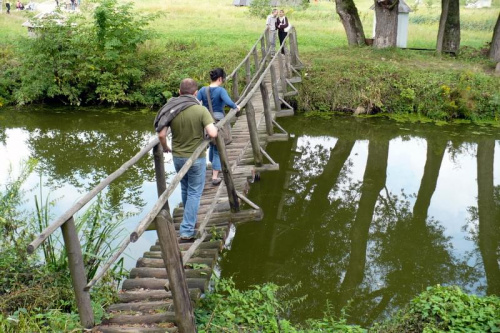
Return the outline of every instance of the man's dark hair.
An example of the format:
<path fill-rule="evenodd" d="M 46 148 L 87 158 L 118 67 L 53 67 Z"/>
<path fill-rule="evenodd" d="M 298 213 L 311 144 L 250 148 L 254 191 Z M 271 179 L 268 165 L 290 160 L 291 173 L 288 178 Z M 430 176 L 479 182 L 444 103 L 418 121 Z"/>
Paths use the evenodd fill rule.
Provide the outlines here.
<path fill-rule="evenodd" d="M 183 80 L 182 79 L 179 90 L 180 95 L 193 95 L 198 89 L 198 85 L 196 81 L 190 78 L 187 78 Z"/>
<path fill-rule="evenodd" d="M 223 78 L 222 79 L 224 82 L 226 78 L 226 74 L 225 71 L 221 68 L 216 68 L 214 69 L 209 72 L 211 81 L 215 81 L 219 78 Z"/>

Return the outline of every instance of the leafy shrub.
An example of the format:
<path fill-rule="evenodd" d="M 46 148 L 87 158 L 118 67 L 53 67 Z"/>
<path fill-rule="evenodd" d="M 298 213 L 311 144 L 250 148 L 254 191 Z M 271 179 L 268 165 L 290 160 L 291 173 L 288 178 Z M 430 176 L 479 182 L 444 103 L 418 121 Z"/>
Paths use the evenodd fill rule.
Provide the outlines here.
<path fill-rule="evenodd" d="M 383 324 L 376 325 L 376 331 L 381 332 L 440 332 L 444 331 L 457 332 L 500 332 L 500 298 L 496 296 L 480 297 L 463 293 L 458 287 L 444 287 L 438 285 L 434 287 L 430 287 L 418 296 L 413 299 L 408 307 L 389 321 Z"/>
<path fill-rule="evenodd" d="M 26 38 L 21 41 L 23 60 L 19 67 L 20 87 L 14 94 L 19 105 L 39 101 L 49 98 L 76 105 L 93 101 L 111 103 L 133 103 L 138 102 L 132 93 L 141 82 L 145 74 L 144 68 L 146 64 L 138 51 L 139 45 L 153 37 L 152 33 L 146 29 L 151 16 L 144 16 L 133 12 L 131 3 L 120 4 L 115 0 L 104 0 L 98 4 L 93 13 L 93 22 L 82 16 L 72 16 L 65 21 L 58 23 L 49 17 L 40 22 L 33 22 L 37 25 L 43 25 L 44 29 L 38 32 L 36 38 Z"/>
<path fill-rule="evenodd" d="M 312 332 L 363 332 L 367 331 L 357 326 L 348 325 L 344 317 L 337 319 L 327 310 L 323 319 L 308 320 L 304 326 L 296 325 L 283 318 L 285 311 L 290 307 L 303 302 L 305 297 L 287 302 L 280 300 L 280 293 L 286 293 L 289 286 L 278 287 L 270 282 L 259 286 L 254 286 L 248 290 L 242 291 L 238 290 L 232 280 L 221 279 L 216 281 L 214 291 L 207 294 L 195 311 L 198 332 L 276 332 L 299 333 Z"/>
<path fill-rule="evenodd" d="M 269 0 L 253 0 L 250 5 L 249 8 L 249 14 L 252 16 L 265 19 L 270 13 L 272 8 Z"/>

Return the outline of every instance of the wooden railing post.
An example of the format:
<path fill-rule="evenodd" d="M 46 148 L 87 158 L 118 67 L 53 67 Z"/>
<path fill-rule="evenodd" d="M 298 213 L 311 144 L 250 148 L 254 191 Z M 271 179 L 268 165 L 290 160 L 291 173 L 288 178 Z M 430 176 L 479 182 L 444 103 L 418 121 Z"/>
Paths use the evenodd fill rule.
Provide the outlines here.
<path fill-rule="evenodd" d="M 256 166 L 263 166 L 263 160 L 262 155 L 260 150 L 260 146 L 258 136 L 258 132 L 255 117 L 255 111 L 251 101 L 249 100 L 246 105 L 246 112 L 247 122 L 249 130 L 250 140 L 251 142 L 254 160 Z"/>
<path fill-rule="evenodd" d="M 279 53 L 277 58 L 278 58 L 279 69 L 281 88 L 282 86 L 282 93 L 284 97 L 287 91 L 287 85 L 285 71 L 285 66 L 282 55 L 280 54 Z"/>
<path fill-rule="evenodd" d="M 246 84 L 249 85 L 251 81 L 251 66 L 250 57 L 248 57 L 245 63 L 246 79 Z"/>
<path fill-rule="evenodd" d="M 270 107 L 270 102 L 268 90 L 266 85 L 264 81 L 262 81 L 260 85 L 260 90 L 263 102 L 264 113 L 266 126 L 266 131 L 269 136 L 271 136 L 274 134 L 273 129 L 272 117 Z"/>
<path fill-rule="evenodd" d="M 216 136 L 216 142 L 217 148 L 221 162 L 225 185 L 226 185 L 228 197 L 231 209 L 231 211 L 235 213 L 239 211 L 239 203 L 238 198 L 233 180 L 232 173 L 227 154 L 226 147 L 224 140 L 222 136 Z"/>
<path fill-rule="evenodd" d="M 269 30 L 267 27 L 264 34 L 265 38 L 265 50 L 264 57 L 265 55 L 266 53 L 267 55 L 267 52 L 270 47 L 269 40 Z"/>
<path fill-rule="evenodd" d="M 235 100 L 235 101 L 239 99 L 239 95 L 238 78 L 238 71 L 235 71 L 233 77 L 233 81 L 232 90 L 233 100 Z"/>
<path fill-rule="evenodd" d="M 153 149 L 153 153 L 156 179 L 157 191 L 158 197 L 167 189 L 166 180 L 166 176 L 164 164 L 164 157 L 163 148 L 159 142 Z M 169 205 L 167 200 L 163 208 L 169 211 Z"/>
<path fill-rule="evenodd" d="M 180 332 L 196 332 L 195 321 L 187 284 L 185 277 L 181 255 L 177 241 L 177 236 L 172 218 L 169 211 L 168 199 L 155 220 L 156 228 L 162 254 L 167 271 L 171 291 L 173 298 L 177 322 Z M 167 189 L 164 162 L 164 154 L 161 144 L 157 144 L 154 148 L 153 152 L 157 187 L 158 197 Z"/>
<path fill-rule="evenodd" d="M 277 80 L 276 70 L 274 66 L 274 64 L 272 64 L 270 68 L 271 76 L 272 91 L 275 107 L 275 111 L 280 113 L 281 109 L 281 103 L 279 97 L 279 92 L 277 84 L 278 84 L 278 78 Z"/>
<path fill-rule="evenodd" d="M 292 29 L 291 30 L 289 33 L 289 37 L 290 49 L 291 63 L 293 67 L 296 67 L 298 65 L 298 61 L 297 48 L 295 36 L 295 31 L 296 30 Z"/>
<path fill-rule="evenodd" d="M 173 299 L 177 326 L 180 333 L 192 333 L 196 332 L 196 325 L 183 265 L 181 254 L 177 240 L 177 235 L 172 218 L 168 210 L 162 209 L 156 218 L 157 232 L 159 242 L 163 260 L 166 268 L 169 284 Z"/>
<path fill-rule="evenodd" d="M 253 54 L 255 66 L 256 71 L 259 67 L 259 61 L 257 48 L 254 48 L 253 50 Z"/>
<path fill-rule="evenodd" d="M 268 37 L 263 37 L 261 40 L 261 49 L 262 59 L 265 59 L 266 55 L 266 38 Z M 266 32 L 263 34 L 267 34 L 267 30 Z"/>
<path fill-rule="evenodd" d="M 90 328 L 94 326 L 94 317 L 89 292 L 84 290 L 87 283 L 86 274 L 80 242 L 73 217 L 70 217 L 65 223 L 61 225 L 62 232 L 68 259 L 68 263 L 78 310 L 82 326 L 86 328 Z"/>

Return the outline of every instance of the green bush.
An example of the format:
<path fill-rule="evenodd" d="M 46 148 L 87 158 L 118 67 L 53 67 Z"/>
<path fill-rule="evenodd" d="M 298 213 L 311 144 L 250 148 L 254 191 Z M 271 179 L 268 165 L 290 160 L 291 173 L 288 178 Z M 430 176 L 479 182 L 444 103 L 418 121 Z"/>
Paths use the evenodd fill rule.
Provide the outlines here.
<path fill-rule="evenodd" d="M 253 0 L 250 5 L 249 8 L 249 14 L 252 16 L 264 19 L 271 13 L 272 8 L 269 0 Z"/>
<path fill-rule="evenodd" d="M 23 104 L 52 99 L 75 105 L 92 102 L 119 104 L 143 102 L 135 93 L 145 77 L 146 62 L 138 47 L 154 35 L 146 28 L 153 16 L 143 16 L 133 11 L 131 3 L 120 4 L 115 0 L 104 0 L 98 4 L 93 13 L 93 19 L 87 19 L 83 16 L 73 15 L 61 23 L 49 17 L 34 23 L 45 28 L 37 32 L 36 38 L 23 38 L 20 43 L 23 60 L 19 67 L 20 87 L 14 93 L 17 103 Z"/>
<path fill-rule="evenodd" d="M 436 120 L 466 119 L 473 121 L 498 119 L 500 115 L 499 101 L 500 97 L 500 81 L 494 76 L 479 70 L 459 69 L 464 60 L 448 58 L 441 59 L 430 54 L 420 54 L 414 51 L 390 50 L 381 51 L 362 48 L 362 49 L 334 51 L 330 58 L 319 57 L 314 60 L 314 66 L 308 70 L 303 79 L 297 100 L 301 111 L 353 111 L 360 106 L 372 113 L 411 113 L 420 114 Z M 487 66 L 487 60 L 475 60 Z"/>
<path fill-rule="evenodd" d="M 466 294 L 457 287 L 444 287 L 439 285 L 434 287 L 430 287 L 411 301 L 409 306 L 384 324 L 379 324 L 375 326 L 377 332 L 452 332 L 500 332 L 500 298 L 496 296 L 482 297 Z"/>

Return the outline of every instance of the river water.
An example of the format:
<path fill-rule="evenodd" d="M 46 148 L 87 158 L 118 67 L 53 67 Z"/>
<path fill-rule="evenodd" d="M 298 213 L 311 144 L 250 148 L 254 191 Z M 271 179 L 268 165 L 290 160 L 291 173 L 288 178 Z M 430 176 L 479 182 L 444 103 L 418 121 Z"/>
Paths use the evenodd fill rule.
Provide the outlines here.
<path fill-rule="evenodd" d="M 361 119 L 342 117 L 325 120 L 301 117 L 278 119 L 292 135 L 289 141 L 269 144 L 267 151 L 280 165 L 280 171 L 261 174 L 261 181 L 253 184 L 248 196 L 264 210 L 264 220 L 239 225 L 220 262 L 221 276 L 233 278 L 239 289 L 266 282 L 288 285 L 289 299 L 306 297 L 304 301 L 288 311 L 290 318 L 299 322 L 311 317 L 321 317 L 327 306 L 337 315 L 347 304 L 350 322 L 366 325 L 383 318 L 406 303 L 427 286 L 438 284 L 454 284 L 476 294 L 500 294 L 499 246 L 500 242 L 500 129 L 463 125 L 402 124 L 382 119 Z M 152 130 L 154 112 L 130 112 L 119 110 L 33 110 L 26 113 L 3 108 L 0 112 L 0 185 L 4 185 L 10 172 L 16 176 L 21 161 L 31 157 L 38 159 L 38 170 L 29 177 L 25 185 L 27 201 L 23 207 L 32 211 L 34 195 L 39 193 L 41 183 L 44 194 L 56 200 L 52 215 L 58 216 L 94 185 L 117 168 L 145 145 L 154 134 Z M 116 208 L 137 214 L 125 221 L 125 228 L 131 231 L 157 198 L 152 157 L 147 156 L 108 190 L 108 199 Z M 125 259 L 127 268 L 133 267 L 135 261 L 156 239 L 155 232 L 149 232 L 130 248 Z M 178 190 L 170 200 L 171 208 L 180 202 Z M 167 171 L 173 172 L 172 164 L 167 162 Z"/>

